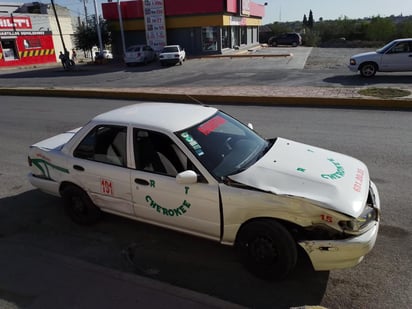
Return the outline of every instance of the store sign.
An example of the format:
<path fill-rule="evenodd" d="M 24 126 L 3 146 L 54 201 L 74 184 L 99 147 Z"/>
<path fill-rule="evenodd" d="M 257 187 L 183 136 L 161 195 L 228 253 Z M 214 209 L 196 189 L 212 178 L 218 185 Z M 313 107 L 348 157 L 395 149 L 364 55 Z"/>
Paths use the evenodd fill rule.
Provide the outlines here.
<path fill-rule="evenodd" d="M 250 0 L 241 0 L 241 15 L 244 16 L 249 16 L 250 14 Z"/>
<path fill-rule="evenodd" d="M 15 30 L 18 29 L 32 29 L 32 25 L 30 17 L 26 17 L 18 16 L 19 17 L 10 16 L 4 17 L 6 16 L 0 16 L 0 30 L 11 29 Z"/>
<path fill-rule="evenodd" d="M 166 32 L 165 20 L 164 5 L 164 0 L 144 0 L 143 3 L 146 34 L 147 45 L 151 46 L 154 50 L 158 52 L 162 50 L 163 46 L 167 45 Z"/>

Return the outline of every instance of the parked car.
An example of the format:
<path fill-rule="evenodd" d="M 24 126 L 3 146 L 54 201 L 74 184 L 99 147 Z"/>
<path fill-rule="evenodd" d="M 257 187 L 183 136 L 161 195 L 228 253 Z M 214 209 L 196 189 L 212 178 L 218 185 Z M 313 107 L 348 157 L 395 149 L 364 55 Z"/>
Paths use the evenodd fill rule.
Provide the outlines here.
<path fill-rule="evenodd" d="M 146 64 L 156 59 L 156 53 L 150 46 L 146 45 L 134 45 L 129 47 L 128 47 L 125 53 L 124 58 L 124 62 L 129 66 L 135 64 L 143 63 Z"/>
<path fill-rule="evenodd" d="M 95 117 L 83 127 L 72 130 L 39 142 L 30 147 L 28 159 L 31 170 L 28 178 L 34 186 L 50 194 L 63 198 L 68 215 L 78 224 L 92 224 L 99 220 L 102 211 L 134 219 L 205 238 L 236 247 L 245 266 L 257 276 L 265 278 L 279 278 L 285 276 L 295 267 L 299 248 L 303 249 L 311 261 L 315 270 L 327 270 L 356 266 L 374 246 L 378 231 L 380 216 L 380 201 L 377 188 L 371 180 L 365 164 L 349 156 L 282 138 L 264 139 L 253 130 L 216 108 L 198 105 L 166 103 L 141 103 L 120 108 Z"/>
<path fill-rule="evenodd" d="M 108 50 L 103 50 L 101 54 L 102 54 L 103 58 L 108 59 L 113 59 L 113 54 Z"/>
<path fill-rule="evenodd" d="M 182 65 L 186 58 L 186 54 L 184 48 L 183 48 L 179 45 L 167 45 L 165 46 L 164 46 L 160 54 L 159 55 L 159 60 L 161 65 L 174 65 L 178 63 L 178 64 Z"/>
<path fill-rule="evenodd" d="M 355 72 L 359 71 L 363 77 L 372 77 L 378 72 L 393 72 L 412 71 L 412 38 L 407 38 L 403 39 L 399 39 L 392 41 L 376 51 L 357 54 L 351 57 L 348 67 L 351 71 Z"/>
<path fill-rule="evenodd" d="M 296 47 L 302 44 L 302 39 L 299 33 L 298 33 L 292 32 L 294 33 L 286 33 L 276 36 L 270 37 L 268 41 L 268 45 L 271 46 L 275 47 L 279 45 L 290 45 L 294 47 Z"/>

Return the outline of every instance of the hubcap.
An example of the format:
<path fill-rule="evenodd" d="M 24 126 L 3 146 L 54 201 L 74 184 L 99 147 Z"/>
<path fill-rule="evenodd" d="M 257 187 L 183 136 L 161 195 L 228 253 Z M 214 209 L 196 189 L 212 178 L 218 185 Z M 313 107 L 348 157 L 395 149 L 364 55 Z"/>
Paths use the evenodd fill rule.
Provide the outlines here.
<path fill-rule="evenodd" d="M 250 244 L 250 253 L 253 258 L 256 262 L 261 263 L 267 262 L 275 260 L 278 256 L 278 253 L 273 243 L 269 238 L 261 236 L 254 239 Z"/>

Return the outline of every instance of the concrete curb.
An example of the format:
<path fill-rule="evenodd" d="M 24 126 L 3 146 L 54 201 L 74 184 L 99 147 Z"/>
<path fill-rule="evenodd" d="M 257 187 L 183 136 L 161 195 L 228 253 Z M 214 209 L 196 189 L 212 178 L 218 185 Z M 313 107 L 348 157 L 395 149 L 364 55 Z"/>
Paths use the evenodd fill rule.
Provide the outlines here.
<path fill-rule="evenodd" d="M 345 108 L 372 109 L 403 110 L 408 111 L 412 110 L 412 100 L 408 99 L 378 99 L 363 97 L 350 98 L 346 97 L 329 97 L 267 96 L 211 94 L 205 94 L 187 93 L 176 93 L 157 91 L 133 91 L 126 89 L 100 89 L 78 88 L 73 89 L 65 88 L 0 88 L 0 95 L 21 96 L 45 96 L 77 98 L 89 98 L 112 99 L 148 101 L 158 101 L 173 102 L 215 104 L 243 105 L 278 106 L 301 107 Z"/>

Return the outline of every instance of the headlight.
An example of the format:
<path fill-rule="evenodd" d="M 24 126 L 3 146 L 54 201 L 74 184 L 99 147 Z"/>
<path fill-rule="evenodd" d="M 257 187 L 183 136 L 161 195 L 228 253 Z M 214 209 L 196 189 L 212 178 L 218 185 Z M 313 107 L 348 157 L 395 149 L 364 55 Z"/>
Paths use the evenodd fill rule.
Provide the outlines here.
<path fill-rule="evenodd" d="M 368 227 L 370 223 L 378 220 L 378 212 L 376 208 L 374 208 L 367 204 L 362 213 L 358 218 L 355 218 L 350 220 L 344 221 L 340 221 L 339 224 L 342 229 L 346 232 L 356 234 L 360 233 L 363 230 Z"/>
<path fill-rule="evenodd" d="M 350 65 L 356 65 L 356 60 L 354 59 L 350 59 Z"/>

